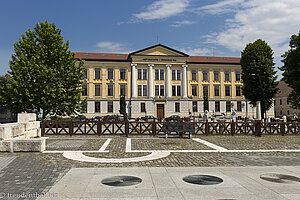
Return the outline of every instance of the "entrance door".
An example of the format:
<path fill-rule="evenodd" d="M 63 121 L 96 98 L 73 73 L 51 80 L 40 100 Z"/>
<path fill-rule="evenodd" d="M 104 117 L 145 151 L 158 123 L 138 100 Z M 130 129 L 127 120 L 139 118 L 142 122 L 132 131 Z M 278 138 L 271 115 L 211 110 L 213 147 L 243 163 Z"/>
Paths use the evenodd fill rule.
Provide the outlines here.
<path fill-rule="evenodd" d="M 157 118 L 162 119 L 164 118 L 164 104 L 157 104 Z"/>

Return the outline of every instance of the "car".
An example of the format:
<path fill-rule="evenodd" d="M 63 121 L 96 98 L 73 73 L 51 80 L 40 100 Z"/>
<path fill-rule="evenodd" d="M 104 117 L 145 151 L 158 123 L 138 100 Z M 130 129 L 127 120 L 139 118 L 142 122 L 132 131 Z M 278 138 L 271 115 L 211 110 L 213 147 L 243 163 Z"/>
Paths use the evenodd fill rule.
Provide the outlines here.
<path fill-rule="evenodd" d="M 191 121 L 191 118 L 193 117 L 183 117 L 182 120 L 185 121 Z"/>
<path fill-rule="evenodd" d="M 103 116 L 97 116 L 93 118 L 95 119 L 93 120 L 97 121 L 101 121 L 103 118 Z"/>
<path fill-rule="evenodd" d="M 76 115 L 76 119 L 79 119 L 80 121 L 84 121 L 88 120 L 86 116 L 82 115 L 78 115 L 77 117 Z"/>
<path fill-rule="evenodd" d="M 148 116 L 141 117 L 141 120 L 148 121 L 154 121 L 158 118 L 153 117 L 155 116 L 148 115 Z"/>
<path fill-rule="evenodd" d="M 116 117 L 111 115 L 107 115 L 103 117 L 103 121 L 111 122 L 116 121 Z"/>
<path fill-rule="evenodd" d="M 174 121 L 180 121 L 181 119 L 182 118 L 178 115 L 173 115 L 165 119 L 167 122 Z"/>
<path fill-rule="evenodd" d="M 222 114 L 215 114 L 211 116 L 211 119 L 214 120 L 214 119 L 217 120 L 223 119 L 226 117 Z"/>

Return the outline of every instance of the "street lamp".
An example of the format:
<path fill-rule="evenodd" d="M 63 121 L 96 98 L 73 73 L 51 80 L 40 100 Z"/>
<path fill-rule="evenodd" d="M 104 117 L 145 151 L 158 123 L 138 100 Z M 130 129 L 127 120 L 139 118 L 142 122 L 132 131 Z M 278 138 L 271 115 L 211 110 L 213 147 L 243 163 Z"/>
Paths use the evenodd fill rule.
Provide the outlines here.
<path fill-rule="evenodd" d="M 265 103 L 265 99 L 264 90 L 262 84 L 261 79 L 259 74 L 258 74 L 253 73 L 249 75 L 253 76 L 257 76 L 259 80 L 260 85 L 262 90 L 262 93 L 263 97 L 262 95 L 263 99 L 264 111 L 264 119 L 265 117 L 266 107 Z"/>

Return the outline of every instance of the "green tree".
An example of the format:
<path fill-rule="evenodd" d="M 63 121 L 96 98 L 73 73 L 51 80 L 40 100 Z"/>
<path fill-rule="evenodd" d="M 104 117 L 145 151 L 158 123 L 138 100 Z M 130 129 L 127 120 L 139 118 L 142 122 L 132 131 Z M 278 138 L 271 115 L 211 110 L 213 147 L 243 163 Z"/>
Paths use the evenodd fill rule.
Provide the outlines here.
<path fill-rule="evenodd" d="M 10 62 L 9 61 L 10 71 L 5 76 L 6 80 L 6 84 L 1 84 L 0 89 L 0 100 L 3 105 L 15 113 L 34 110 L 38 111 L 43 110 L 43 118 L 49 113 L 56 115 L 70 115 L 81 109 L 81 86 L 83 77 L 82 60 L 77 65 L 73 54 L 69 49 L 69 41 L 64 42 L 63 38 L 61 34 L 61 29 L 57 28 L 55 24 L 46 22 L 37 23 L 33 30 L 28 29 L 14 45 L 14 53 Z"/>
<path fill-rule="evenodd" d="M 242 52 L 241 61 L 243 88 L 243 95 L 249 100 L 252 105 L 256 106 L 256 102 L 259 101 L 261 102 L 261 115 L 264 119 L 264 112 L 270 108 L 272 104 L 272 98 L 274 98 L 276 93 L 278 89 L 276 88 L 277 84 L 276 80 L 277 78 L 273 60 L 273 51 L 269 45 L 265 41 L 258 39 L 253 43 L 249 43 Z"/>
<path fill-rule="evenodd" d="M 284 65 L 279 69 L 283 71 L 283 79 L 288 85 L 288 86 L 292 88 L 292 91 L 288 98 L 288 100 L 291 104 L 293 108 L 298 109 L 300 109 L 300 80 L 299 76 L 300 72 L 300 30 L 298 34 L 299 35 L 292 35 L 290 39 L 290 44 L 289 42 L 290 49 L 282 55 L 283 59 L 282 61 Z"/>

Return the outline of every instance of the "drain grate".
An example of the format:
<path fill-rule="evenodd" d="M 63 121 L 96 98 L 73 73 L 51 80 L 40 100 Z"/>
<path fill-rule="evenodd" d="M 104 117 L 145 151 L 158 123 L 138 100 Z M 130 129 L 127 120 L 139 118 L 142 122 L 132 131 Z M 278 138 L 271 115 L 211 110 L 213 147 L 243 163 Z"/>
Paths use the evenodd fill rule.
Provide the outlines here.
<path fill-rule="evenodd" d="M 261 179 L 272 182 L 279 183 L 291 183 L 300 182 L 300 178 L 293 176 L 281 174 L 269 173 L 265 174 L 264 174 L 260 176 Z"/>
<path fill-rule="evenodd" d="M 205 175 L 190 175 L 192 176 L 187 176 L 183 178 L 184 181 L 192 184 L 205 185 L 213 185 L 222 183 L 224 181 L 220 178 L 215 176 Z"/>
<path fill-rule="evenodd" d="M 136 185 L 142 182 L 142 179 L 138 178 L 139 177 L 129 176 L 116 176 L 108 178 L 102 180 L 101 183 L 110 186 L 127 186 Z"/>

